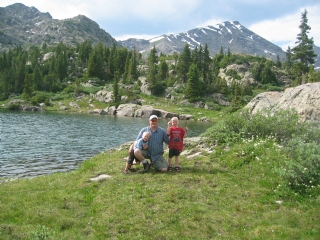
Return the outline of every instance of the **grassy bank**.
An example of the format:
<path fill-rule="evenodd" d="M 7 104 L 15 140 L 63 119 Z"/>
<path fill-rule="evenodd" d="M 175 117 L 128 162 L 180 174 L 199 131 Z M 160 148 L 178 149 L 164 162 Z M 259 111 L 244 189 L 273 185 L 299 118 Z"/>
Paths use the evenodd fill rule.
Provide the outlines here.
<path fill-rule="evenodd" d="M 319 239 L 320 231 L 320 198 L 310 198 L 282 192 L 279 186 L 282 180 L 274 170 L 286 157 L 282 149 L 273 140 L 263 141 L 258 139 L 251 142 L 239 142 L 228 149 L 217 146 L 214 153 L 207 152 L 200 148 L 200 145 L 188 144 L 185 153 L 181 158 L 182 173 L 158 173 L 152 168 L 146 175 L 134 172 L 125 176 L 122 172 L 127 154 L 127 147 L 109 150 L 82 163 L 78 170 L 67 173 L 58 173 L 30 179 L 20 179 L 7 182 L 3 178 L 0 187 L 0 239 Z M 241 158 L 242 151 L 251 147 L 259 155 L 257 159 L 241 166 L 234 167 L 234 161 Z M 96 182 L 89 179 L 105 173 L 111 177 Z M 135 166 L 136 171 L 142 166 Z M 196 155 L 199 151 L 203 154 Z"/>
<path fill-rule="evenodd" d="M 128 146 L 104 152 L 82 163 L 77 170 L 66 173 L 57 173 L 30 179 L 0 179 L 0 239 L 320 239 L 320 220 L 319 149 L 320 132 L 318 127 L 301 130 L 295 118 L 285 115 L 278 119 L 271 117 L 250 117 L 245 114 L 230 115 L 225 108 L 221 112 L 188 108 L 170 104 L 164 100 L 155 100 L 150 97 L 145 103 L 168 111 L 191 114 L 199 118 L 205 116 L 217 123 L 207 131 L 204 143 L 188 143 L 181 158 L 181 173 L 158 173 L 152 168 L 147 174 L 139 174 L 140 166 L 135 166 L 136 171 L 126 175 L 122 173 L 127 155 Z M 83 112 L 88 106 L 88 98 L 76 101 Z M 94 181 L 90 179 L 106 173 L 110 178 Z M 57 111 L 57 101 L 48 111 Z M 301 168 L 302 173 L 290 172 L 296 168 Z M 310 164 L 308 173 L 302 172 L 307 168 L 304 163 Z M 68 100 L 61 100 L 63 104 L 68 105 Z M 99 104 L 94 102 L 99 108 L 104 109 Z M 283 139 L 288 139 L 284 147 Z M 308 182 L 316 180 L 315 185 Z M 223 118 L 224 122 L 217 122 Z"/>

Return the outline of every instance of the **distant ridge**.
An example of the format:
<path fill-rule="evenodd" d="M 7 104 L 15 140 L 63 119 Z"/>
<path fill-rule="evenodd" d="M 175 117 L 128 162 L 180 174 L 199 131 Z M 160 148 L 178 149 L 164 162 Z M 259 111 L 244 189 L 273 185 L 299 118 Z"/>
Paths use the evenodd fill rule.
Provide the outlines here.
<path fill-rule="evenodd" d="M 285 52 L 278 46 L 272 43 L 251 31 L 242 25 L 237 21 L 228 21 L 212 26 L 206 26 L 192 29 L 186 32 L 173 34 L 164 34 L 150 40 L 132 38 L 121 41 L 117 41 L 108 33 L 99 27 L 97 23 L 83 15 L 79 15 L 75 17 L 62 20 L 53 19 L 49 12 L 43 13 L 34 7 L 28 7 L 20 3 L 16 3 L 5 7 L 0 7 L 0 52 L 19 46 L 40 45 L 45 42 L 49 45 L 61 42 L 74 46 L 87 40 L 95 44 L 99 42 L 110 47 L 114 44 L 125 47 L 131 50 L 135 49 L 142 53 L 143 56 L 147 56 L 151 48 L 156 47 L 158 53 L 171 54 L 174 52 L 182 52 L 186 43 L 189 43 L 191 49 L 199 48 L 200 44 L 204 47 L 207 42 L 211 57 L 220 52 L 221 46 L 225 52 L 229 49 L 233 53 L 238 53 L 262 56 L 274 60 L 279 56 L 281 61 L 286 61 Z M 320 58 L 318 57 L 315 64 L 315 69 L 320 69 Z M 314 51 L 319 57 L 320 53 L 320 47 L 314 46 Z"/>
<path fill-rule="evenodd" d="M 16 46 L 27 45 L 40 45 L 45 42 L 48 44 L 53 44 L 61 42 L 71 45 L 75 45 L 89 39 L 94 44 L 100 42 L 105 45 L 110 46 L 114 44 L 118 44 L 116 40 L 108 33 L 105 30 L 101 29 L 97 23 L 83 15 L 79 15 L 73 18 L 61 20 L 52 19 L 51 13 L 42 13 L 34 7 L 28 7 L 20 3 L 16 3 L 5 7 L 0 7 L 0 51 L 5 51 Z"/>
<path fill-rule="evenodd" d="M 150 49 L 154 46 L 160 51 L 166 54 L 170 54 L 175 51 L 179 52 L 183 51 L 185 44 L 189 43 L 191 50 L 202 45 L 203 48 L 207 42 L 209 50 L 212 56 L 220 52 L 221 46 L 226 52 L 229 48 L 232 53 L 242 53 L 276 58 L 277 54 L 281 58 L 285 58 L 285 52 L 278 46 L 270 42 L 246 28 L 237 21 L 227 21 L 213 26 L 208 26 L 196 28 L 183 33 L 171 34 L 165 34 L 149 40 L 133 39 L 123 40 L 125 41 L 119 41 L 122 45 L 130 49 L 136 48 L 138 50 L 147 54 Z"/>

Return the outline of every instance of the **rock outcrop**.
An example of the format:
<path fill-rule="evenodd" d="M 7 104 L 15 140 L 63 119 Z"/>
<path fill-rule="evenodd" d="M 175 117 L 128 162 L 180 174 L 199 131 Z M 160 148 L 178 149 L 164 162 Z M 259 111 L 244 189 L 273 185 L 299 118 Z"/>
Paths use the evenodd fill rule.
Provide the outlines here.
<path fill-rule="evenodd" d="M 258 95 L 247 104 L 245 108 L 248 108 L 253 114 L 264 109 L 269 109 L 274 112 L 281 109 L 286 110 L 292 109 L 298 112 L 301 122 L 308 121 L 320 121 L 320 82 L 315 83 L 310 83 L 302 85 L 296 87 L 288 88 L 283 92 L 265 92 Z"/>
<path fill-rule="evenodd" d="M 178 115 L 180 114 L 170 112 L 160 109 L 156 109 L 153 107 L 149 105 L 143 105 L 128 103 L 130 104 L 120 104 L 116 109 L 114 105 L 103 110 L 99 109 L 96 109 L 87 113 L 94 114 L 101 114 L 105 115 L 105 114 L 121 116 L 132 117 L 143 117 L 147 118 L 151 115 L 156 115 L 160 118 L 167 119 L 169 119 L 173 117 L 177 117 L 182 120 L 190 120 L 192 117 L 192 115 L 188 115 L 184 114 Z"/>

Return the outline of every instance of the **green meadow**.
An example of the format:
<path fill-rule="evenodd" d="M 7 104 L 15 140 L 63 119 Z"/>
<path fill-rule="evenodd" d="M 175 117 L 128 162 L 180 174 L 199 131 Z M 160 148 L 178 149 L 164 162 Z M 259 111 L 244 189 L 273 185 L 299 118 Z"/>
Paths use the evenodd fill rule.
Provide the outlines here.
<path fill-rule="evenodd" d="M 58 173 L 27 179 L 0 179 L 0 239 L 320 239 L 320 203 L 319 152 L 317 144 L 320 135 L 318 126 L 299 123 L 294 116 L 287 113 L 267 117 L 257 114 L 255 118 L 243 112 L 233 114 L 213 126 L 197 141 L 186 140 L 185 149 L 180 158 L 181 172 L 161 173 L 152 168 L 146 174 L 140 174 L 141 166 L 136 164 L 128 175 L 123 174 L 129 143 L 102 153 L 83 162 L 77 170 L 64 173 Z M 106 179 L 95 180 L 100 175 L 107 175 Z M 277 127 L 282 120 L 283 125 Z"/>

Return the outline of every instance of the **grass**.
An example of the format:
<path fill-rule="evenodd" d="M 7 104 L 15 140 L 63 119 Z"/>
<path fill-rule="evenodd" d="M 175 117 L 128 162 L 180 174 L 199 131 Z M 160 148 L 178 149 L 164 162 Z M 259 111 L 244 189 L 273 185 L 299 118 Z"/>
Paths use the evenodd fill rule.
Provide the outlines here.
<path fill-rule="evenodd" d="M 10 181 L 0 178 L 0 239 L 320 239 L 320 197 L 310 198 L 283 191 L 280 186 L 282 181 L 274 169 L 283 163 L 286 157 L 281 148 L 271 140 L 263 141 L 256 139 L 256 141 L 235 143 L 232 147 L 218 146 L 214 148 L 215 152 L 207 152 L 198 144 L 186 144 L 185 154 L 180 157 L 182 172 L 158 173 L 153 167 L 146 175 L 133 172 L 125 176 L 122 172 L 127 154 L 127 144 L 118 149 L 111 149 L 83 162 L 78 169 L 67 173 L 57 173 L 30 179 L 18 179 Z M 112 177 L 98 181 L 89 180 L 101 174 L 107 174 Z M 140 170 L 142 166 L 135 166 L 133 169 Z M 200 151 L 201 155 L 191 155 Z"/>

